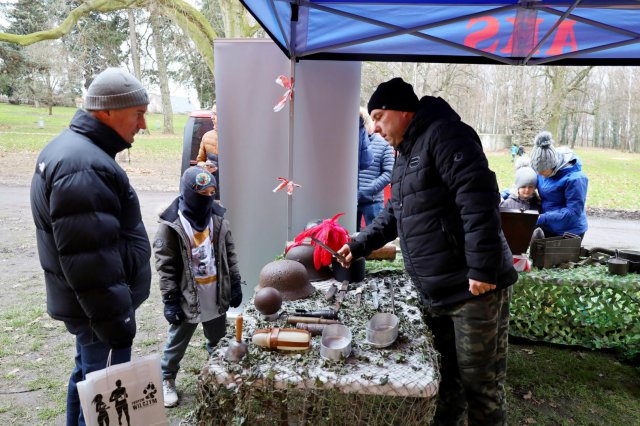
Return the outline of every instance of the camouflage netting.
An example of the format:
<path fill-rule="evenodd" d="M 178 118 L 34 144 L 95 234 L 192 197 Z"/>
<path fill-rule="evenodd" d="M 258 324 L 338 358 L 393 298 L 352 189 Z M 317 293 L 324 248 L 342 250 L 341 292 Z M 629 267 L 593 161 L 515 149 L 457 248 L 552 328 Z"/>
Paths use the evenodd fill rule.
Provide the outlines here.
<path fill-rule="evenodd" d="M 609 274 L 606 266 L 597 265 L 568 269 L 544 269 L 520 274 L 520 278 L 514 290 L 511 308 L 510 335 L 560 344 L 578 345 L 590 348 L 627 348 L 640 346 L 640 274 L 635 273 L 624 276 L 617 276 Z"/>
<path fill-rule="evenodd" d="M 350 328 L 353 337 L 351 356 L 342 361 L 328 361 L 319 356 L 320 336 L 313 337 L 310 351 L 288 353 L 266 350 L 250 344 L 249 353 L 240 363 L 229 363 L 223 360 L 223 356 L 233 336 L 231 327 L 226 338 L 221 341 L 220 348 L 204 368 L 198 382 L 199 391 L 197 417 L 200 424 L 225 424 L 366 425 L 424 425 L 430 422 L 434 414 L 439 378 L 436 353 L 432 346 L 429 333 L 420 315 L 417 296 L 408 279 L 403 274 L 384 278 L 369 277 L 362 283 L 352 283 L 339 312 L 341 322 Z M 389 348 L 377 349 L 366 342 L 366 322 L 377 312 L 391 312 L 390 285 L 395 289 L 395 313 L 400 318 L 399 337 Z M 332 281 L 313 283 L 319 289 L 311 298 L 284 303 L 283 309 L 291 313 L 298 309 L 316 310 L 326 308 L 333 304 L 324 300 L 324 292 Z M 286 327 L 284 317 L 272 323 L 265 321 L 250 303 L 244 312 L 245 324 L 244 341 L 249 340 L 255 329 L 278 326 Z M 364 283 L 365 289 L 360 307 L 356 306 L 355 288 Z M 378 311 L 373 309 L 372 292 L 378 287 L 380 304 Z"/>

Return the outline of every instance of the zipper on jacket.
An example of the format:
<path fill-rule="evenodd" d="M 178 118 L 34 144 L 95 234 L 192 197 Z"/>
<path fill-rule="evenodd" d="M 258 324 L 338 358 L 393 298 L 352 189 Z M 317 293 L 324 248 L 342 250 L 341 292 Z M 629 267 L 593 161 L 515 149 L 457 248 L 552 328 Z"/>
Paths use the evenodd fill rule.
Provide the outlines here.
<path fill-rule="evenodd" d="M 216 255 L 215 257 L 217 276 L 220 277 L 220 265 L 221 253 L 218 247 L 215 247 L 216 251 Z M 217 299 L 219 311 L 221 306 L 221 286 L 222 280 L 218 280 L 216 285 L 217 291 Z M 218 246 L 221 244 L 221 231 L 223 220 L 221 220 L 217 230 L 218 240 Z M 216 233 L 214 229 L 214 235 L 212 235 L 212 245 L 214 242 L 213 237 Z"/>
<path fill-rule="evenodd" d="M 195 296 L 196 302 L 196 308 L 195 313 L 199 316 L 200 309 L 199 298 L 197 294 L 197 290 L 195 287 L 195 277 L 193 276 L 193 272 L 191 268 L 191 247 L 189 239 L 182 229 L 174 223 L 163 219 L 160 220 L 160 221 L 176 231 L 182 241 L 182 243 L 186 246 L 186 250 L 181 250 L 186 273 L 191 283 L 191 293 Z"/>

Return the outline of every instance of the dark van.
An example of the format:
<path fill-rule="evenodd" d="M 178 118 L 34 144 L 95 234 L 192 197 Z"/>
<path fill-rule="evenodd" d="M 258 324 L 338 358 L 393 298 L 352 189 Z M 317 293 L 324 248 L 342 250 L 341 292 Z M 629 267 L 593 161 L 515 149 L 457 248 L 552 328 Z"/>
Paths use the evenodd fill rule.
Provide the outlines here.
<path fill-rule="evenodd" d="M 206 111 L 203 110 L 199 111 L 195 111 L 190 114 L 184 128 L 183 147 L 181 170 L 181 175 L 189 166 L 197 164 L 197 157 L 202 137 L 207 132 L 213 129 L 212 113 L 210 110 Z"/>

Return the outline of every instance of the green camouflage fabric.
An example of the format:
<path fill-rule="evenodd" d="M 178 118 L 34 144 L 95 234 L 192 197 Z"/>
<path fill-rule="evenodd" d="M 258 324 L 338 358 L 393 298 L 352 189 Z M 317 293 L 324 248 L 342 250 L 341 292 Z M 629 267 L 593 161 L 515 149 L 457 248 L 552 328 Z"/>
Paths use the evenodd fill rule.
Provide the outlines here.
<path fill-rule="evenodd" d="M 444 307 L 423 309 L 423 315 L 426 323 L 432 331 L 434 339 L 434 346 L 440 355 L 441 382 L 439 389 L 439 398 L 434 421 L 436 425 L 477 426 L 507 425 L 507 414 L 505 387 L 507 359 L 509 317 L 509 304 L 512 292 L 512 286 L 502 290 L 485 294 L 462 303 Z"/>

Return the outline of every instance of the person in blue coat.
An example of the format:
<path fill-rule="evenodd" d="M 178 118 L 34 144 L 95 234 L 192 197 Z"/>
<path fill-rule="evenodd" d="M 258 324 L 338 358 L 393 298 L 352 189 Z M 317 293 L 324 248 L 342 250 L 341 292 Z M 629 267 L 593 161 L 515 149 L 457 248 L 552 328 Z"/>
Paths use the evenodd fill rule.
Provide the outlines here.
<path fill-rule="evenodd" d="M 544 131 L 536 136 L 534 147 L 531 153 L 531 166 L 538 174 L 537 188 L 542 202 L 542 212 L 538 219 L 537 225 L 544 231 L 545 237 L 562 236 L 565 232 L 570 233 L 583 237 L 588 228 L 585 206 L 588 184 L 588 178 L 582 170 L 582 164 L 579 158 L 570 150 L 566 148 L 555 149 L 551 133 Z"/>
<path fill-rule="evenodd" d="M 371 119 L 363 107 L 360 112 L 360 131 L 364 130 L 367 134 L 370 141 L 369 146 L 373 155 L 373 162 L 369 167 L 359 171 L 358 182 L 357 224 L 356 229 L 360 232 L 362 217 L 364 217 L 366 226 L 370 224 L 384 207 L 384 188 L 390 183 L 394 162 L 394 150 L 382 137 L 373 132 L 372 123 Z"/>
<path fill-rule="evenodd" d="M 372 164 L 373 160 L 373 156 L 372 151 L 370 145 L 370 140 L 368 136 L 367 132 L 364 126 L 363 118 L 361 116 L 359 119 L 359 140 L 358 163 L 358 172 L 367 168 Z"/>

